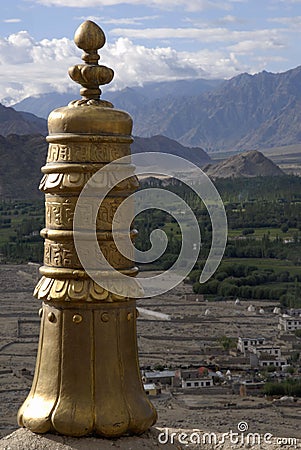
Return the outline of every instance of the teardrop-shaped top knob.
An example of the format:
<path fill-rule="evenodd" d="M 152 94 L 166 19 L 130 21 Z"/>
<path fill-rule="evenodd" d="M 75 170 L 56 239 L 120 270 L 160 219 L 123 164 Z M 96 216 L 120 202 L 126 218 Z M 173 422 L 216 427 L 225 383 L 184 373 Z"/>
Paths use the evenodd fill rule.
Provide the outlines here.
<path fill-rule="evenodd" d="M 82 88 L 80 92 L 85 102 L 91 100 L 98 100 L 101 93 L 99 86 L 110 83 L 114 76 L 113 70 L 105 66 L 98 65 L 99 56 L 97 50 L 103 47 L 106 41 L 105 35 L 102 29 L 95 23 L 89 20 L 87 20 L 80 25 L 76 31 L 74 37 L 74 41 L 78 48 L 84 50 L 82 58 L 85 64 L 80 64 L 70 67 L 69 74 L 72 80 L 82 85 Z M 112 105 L 107 102 L 109 107 Z"/>
<path fill-rule="evenodd" d="M 77 47 L 85 51 L 85 53 L 82 58 L 86 63 L 91 64 L 92 60 L 88 57 L 97 54 L 97 61 L 99 59 L 99 55 L 97 53 L 97 50 L 103 47 L 106 41 L 106 39 L 103 30 L 95 23 L 89 20 L 87 20 L 80 25 L 76 31 L 74 37 L 74 41 Z M 95 59 L 93 57 L 93 62 Z"/>

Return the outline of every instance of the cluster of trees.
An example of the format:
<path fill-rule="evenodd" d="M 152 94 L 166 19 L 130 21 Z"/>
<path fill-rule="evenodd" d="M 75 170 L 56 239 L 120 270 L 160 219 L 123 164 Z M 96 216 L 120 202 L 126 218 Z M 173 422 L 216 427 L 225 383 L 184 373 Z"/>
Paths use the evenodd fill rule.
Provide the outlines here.
<path fill-rule="evenodd" d="M 299 379 L 287 379 L 287 380 L 280 382 L 267 382 L 264 387 L 264 393 L 269 396 L 286 396 L 301 397 L 301 380 Z"/>
<path fill-rule="evenodd" d="M 41 201 L 30 202 L 14 201 L 5 201 L 0 204 L 0 228 L 6 228 L 6 238 L 3 237 L 0 242 L 0 258 L 2 262 L 14 262 L 18 263 L 30 261 L 41 262 L 43 258 L 43 241 L 39 234 L 40 229 L 43 227 L 44 219 L 44 207 Z"/>
<path fill-rule="evenodd" d="M 220 179 L 216 180 L 215 184 L 222 197 L 225 202 L 257 202 L 266 201 L 271 202 L 276 201 L 284 203 L 289 203 L 297 201 L 301 201 L 301 178 L 297 176 L 289 175 L 281 177 L 256 177 L 252 178 Z"/>
<path fill-rule="evenodd" d="M 216 186 L 224 203 L 226 210 L 230 229 L 245 228 L 278 228 L 285 227 L 284 230 L 291 228 L 299 228 L 301 231 L 301 178 L 296 176 L 285 176 L 283 177 L 262 177 L 234 179 L 220 179 L 215 181 Z M 166 181 L 158 181 L 158 187 L 163 188 L 167 188 L 183 199 L 193 210 L 201 225 L 207 226 L 210 221 L 206 208 L 198 196 L 186 185 L 180 182 L 174 180 L 166 187 Z M 148 187 L 147 182 L 141 186 Z"/>
<path fill-rule="evenodd" d="M 271 202 L 265 201 L 230 203 L 226 205 L 227 216 L 232 229 L 243 228 L 280 228 L 283 232 L 287 232 L 289 228 L 297 228 L 301 231 L 301 202 L 285 203 L 279 200 Z"/>
<path fill-rule="evenodd" d="M 291 275 L 288 271 L 276 272 L 272 269 L 259 269 L 255 266 L 240 264 L 221 264 L 219 270 L 215 273 L 214 277 L 204 284 L 200 284 L 198 281 L 201 273 L 201 269 L 193 270 L 189 277 L 193 285 L 194 292 L 200 294 L 212 295 L 216 298 L 233 297 L 239 297 L 247 299 L 266 299 L 279 300 L 283 306 L 292 307 L 298 307 L 301 303 L 301 291 L 300 287 L 301 279 L 301 274 Z"/>
<path fill-rule="evenodd" d="M 226 257 L 237 258 L 269 258 L 292 261 L 295 264 L 300 264 L 301 241 L 299 235 L 297 235 L 293 238 L 292 242 L 284 243 L 283 239 L 277 237 L 271 240 L 269 232 L 260 239 L 256 239 L 248 237 L 240 240 L 229 240 L 226 248 L 225 255 Z"/>
<path fill-rule="evenodd" d="M 242 228 L 244 239 L 229 239 L 224 256 L 231 258 L 273 258 L 291 261 L 295 264 L 301 264 L 301 233 L 297 231 L 301 229 L 301 177 L 288 176 L 270 179 L 263 177 L 248 179 L 235 179 L 217 180 L 215 184 L 225 204 L 230 229 Z M 32 233 L 42 229 L 44 222 L 44 207 L 42 201 L 2 201 L 0 205 L 0 228 L 6 228 L 4 238 L 0 239 L 0 252 L 2 259 L 15 261 L 32 258 L 32 251 L 36 258 L 42 258 L 43 248 L 43 241 Z M 165 211 L 156 208 L 140 213 L 135 220 L 135 226 L 139 232 L 135 244 L 140 251 L 148 250 L 151 245 L 149 237 L 153 229 L 162 228 L 168 236 L 168 245 L 163 255 L 148 268 L 166 270 L 176 261 L 181 248 L 181 231 L 174 218 Z M 247 298 L 279 298 L 284 295 L 280 287 L 271 289 L 263 286 L 272 279 L 264 280 L 257 278 L 267 274 L 252 274 L 252 276 L 235 277 L 235 283 L 220 273 L 203 287 L 195 286 L 196 290 L 206 289 L 207 293 L 224 296 L 233 296 L 237 295 Z M 202 250 L 198 263 L 198 267 L 205 260 L 210 250 L 212 234 L 212 226 L 206 207 L 197 195 L 186 185 L 177 181 L 155 180 L 155 187 L 166 188 L 179 196 L 191 207 L 199 223 L 202 240 Z M 293 243 L 286 243 L 279 237 L 273 240 L 268 232 L 273 226 L 284 232 L 294 227 Z M 267 231 L 260 240 L 256 234 L 256 227 L 266 227 Z M 282 301 L 286 303 L 292 302 L 292 295 Z M 149 187 L 146 181 L 141 188 Z M 274 189 L 269 189 L 272 183 Z M 236 278 L 246 278 L 241 281 Z"/>
<path fill-rule="evenodd" d="M 151 264 L 151 270 L 167 270 L 174 264 L 181 249 L 181 232 L 179 227 L 174 218 L 164 211 L 154 209 L 152 210 L 148 210 L 138 215 L 135 220 L 135 228 L 137 228 L 139 232 L 138 236 L 135 241 L 136 247 L 141 251 L 146 251 L 151 248 L 150 235 L 154 229 L 164 229 L 167 224 L 171 225 L 165 230 L 168 237 L 168 242 L 166 250 L 160 258 Z M 149 268 L 149 264 L 141 264 L 140 268 L 145 270 Z"/>
<path fill-rule="evenodd" d="M 301 264 L 301 181 L 300 177 L 289 176 L 276 178 L 260 177 L 252 179 L 217 180 L 216 185 L 225 205 L 229 229 L 243 229 L 242 234 L 245 239 L 230 239 L 227 246 L 225 256 L 233 258 L 268 258 L 287 259 L 296 264 Z M 205 258 L 210 247 L 212 226 L 208 212 L 205 206 L 198 196 L 187 186 L 182 183 L 173 180 L 168 186 L 166 181 L 157 180 L 158 187 L 168 189 L 183 199 L 192 209 L 199 223 L 203 245 L 202 249 L 204 253 L 201 258 Z M 149 234 L 144 233 L 145 227 L 143 222 L 148 224 L 148 232 L 155 228 L 156 222 L 156 216 L 152 217 L 149 212 L 141 213 L 141 220 L 136 224 L 142 236 L 138 236 L 137 243 L 138 248 L 142 250 L 149 240 Z M 280 236 L 292 229 L 290 234 L 293 238 L 293 242 L 287 243 Z M 259 240 L 255 232 L 256 228 L 266 228 L 266 233 Z M 271 238 L 269 229 L 279 229 L 279 235 L 275 240 Z M 166 214 L 161 222 L 167 223 L 171 219 Z M 173 250 L 169 249 L 168 253 L 175 254 Z M 272 184 L 274 189 L 269 189 Z"/>
<path fill-rule="evenodd" d="M 2 261 L 7 261 L 15 263 L 24 263 L 30 261 L 37 262 L 41 262 L 43 259 L 43 247 L 41 244 L 41 242 L 35 243 L 16 242 L 16 243 L 9 242 L 1 245 L 0 248 L 0 252 Z"/>

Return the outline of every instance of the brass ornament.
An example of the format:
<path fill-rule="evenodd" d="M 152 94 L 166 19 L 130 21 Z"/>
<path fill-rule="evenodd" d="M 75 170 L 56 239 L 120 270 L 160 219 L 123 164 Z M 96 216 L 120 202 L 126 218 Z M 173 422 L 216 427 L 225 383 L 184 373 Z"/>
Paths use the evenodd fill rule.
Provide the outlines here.
<path fill-rule="evenodd" d="M 75 314 L 72 319 L 74 323 L 79 324 L 82 322 L 83 318 L 80 314 Z"/>
<path fill-rule="evenodd" d="M 111 82 L 114 76 L 113 70 L 105 66 L 98 65 L 99 56 L 97 50 L 103 47 L 105 43 L 105 35 L 99 26 L 91 21 L 85 21 L 77 30 L 74 37 L 74 41 L 78 48 L 85 50 L 84 51 L 82 58 L 85 64 L 79 64 L 74 66 L 69 69 L 69 75 L 72 80 L 82 85 L 83 87 L 80 92 L 84 100 L 72 102 L 73 105 L 77 106 L 85 104 L 101 104 L 102 106 L 113 107 L 113 105 L 109 102 L 105 102 L 98 99 L 101 92 L 99 85 L 107 84 Z"/>
<path fill-rule="evenodd" d="M 104 33 L 94 22 L 86 21 L 77 30 L 74 38 L 76 45 L 84 51 L 82 58 L 84 62 L 69 69 L 70 77 L 82 86 L 81 92 L 82 98 L 52 112 L 48 119 L 48 155 L 40 188 L 45 194 L 45 215 L 46 227 L 40 232 L 45 240 L 44 265 L 39 269 L 42 276 L 33 294 L 44 303 L 39 314 L 41 318 L 40 338 L 34 379 L 30 393 L 18 412 L 18 424 L 36 433 L 50 432 L 73 436 L 81 436 L 92 434 L 109 437 L 143 433 L 156 422 L 156 411 L 145 394 L 139 370 L 136 331 L 136 301 L 124 295 L 123 281 L 100 268 L 98 274 L 109 282 L 105 289 L 92 280 L 81 265 L 75 250 L 73 228 L 74 213 L 78 197 L 85 185 L 100 168 L 104 168 L 95 182 L 95 199 L 103 188 L 114 187 L 105 198 L 96 212 L 92 203 L 86 205 L 79 211 L 85 240 L 91 238 L 86 226 L 92 217 L 96 217 L 96 234 L 99 247 L 109 263 L 121 273 L 128 276 L 133 296 L 142 295 L 141 289 L 135 278 L 138 270 L 132 260 L 124 257 L 118 250 L 112 237 L 112 223 L 115 212 L 124 199 L 136 190 L 139 184 L 131 165 L 130 154 L 132 119 L 126 112 L 115 109 L 111 103 L 99 99 L 101 91 L 98 86 L 111 82 L 114 71 L 98 64 L 99 57 L 97 52 L 105 43 Z M 129 233 L 124 224 L 129 223 L 125 216 L 115 227 L 121 238 Z M 123 156 L 128 157 L 126 163 L 106 169 L 106 165 Z M 116 185 L 117 170 L 127 175 L 127 179 Z M 133 228 L 130 232 L 131 239 L 135 238 L 136 232 Z"/>

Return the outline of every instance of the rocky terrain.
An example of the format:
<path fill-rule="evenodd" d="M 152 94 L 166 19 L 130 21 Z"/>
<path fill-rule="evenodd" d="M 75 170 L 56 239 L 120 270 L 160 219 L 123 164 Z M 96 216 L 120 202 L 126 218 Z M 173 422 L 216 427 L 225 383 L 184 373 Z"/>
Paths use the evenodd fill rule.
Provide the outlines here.
<path fill-rule="evenodd" d="M 183 158 L 194 163 L 196 166 L 201 167 L 211 162 L 211 158 L 202 148 L 196 147 L 192 148 L 184 146 L 173 140 L 161 135 L 157 135 L 150 138 L 135 137 L 133 144 L 131 145 L 131 149 L 132 153 L 153 152 L 160 152 L 169 153 Z M 151 167 L 154 163 L 153 156 L 145 160 L 146 166 Z"/>
<path fill-rule="evenodd" d="M 0 195 L 2 199 L 7 198 L 11 198 L 15 199 L 22 198 L 27 198 L 34 199 L 42 197 L 38 189 L 39 182 L 42 176 L 40 169 L 45 163 L 46 159 L 47 145 L 44 136 L 40 135 L 20 135 L 14 134 L 7 137 L 0 136 L 0 156 L 1 160 L 0 171 Z"/>
<path fill-rule="evenodd" d="M 241 357 L 229 358 L 229 354 L 222 350 L 218 340 L 224 335 L 234 337 L 246 331 L 256 335 L 263 334 L 268 339 L 279 335 L 277 328 L 278 318 L 272 311 L 276 302 L 265 302 L 264 307 L 267 313 L 263 315 L 247 311 L 247 301 L 235 306 L 233 301 L 225 302 L 216 302 L 196 301 L 196 296 L 191 296 L 191 286 L 183 284 L 169 293 L 152 299 L 140 299 L 138 304 L 144 308 L 166 313 L 172 317 L 171 321 L 142 319 L 138 319 L 138 339 L 140 366 L 145 367 L 160 365 L 175 367 L 211 363 L 234 370 L 241 362 Z M 301 405 L 300 401 L 293 404 L 280 404 L 264 398 L 251 396 L 241 397 L 226 385 L 205 389 L 194 389 L 188 392 L 164 387 L 161 396 L 151 398 L 158 411 L 157 427 L 195 429 L 217 433 L 236 432 L 239 423 L 245 421 L 251 433 L 267 433 L 284 438 L 301 438 L 301 433 L 299 429 Z M 32 291 L 38 276 L 36 265 L 5 266 L 0 266 L 0 385 L 0 437 L 16 429 L 16 413 L 26 396 L 32 382 L 39 330 L 38 310 L 41 303 L 32 297 Z M 253 303 L 257 310 L 263 301 Z M 1 447 L 0 448 L 8 450 L 9 446 Z M 19 450 L 18 446 L 10 450 Z"/>
<path fill-rule="evenodd" d="M 215 79 L 199 79 L 177 80 L 171 81 L 153 82 L 145 83 L 144 86 L 128 87 L 119 91 L 110 91 L 107 86 L 102 87 L 103 92 L 102 97 L 112 102 L 117 108 L 134 111 L 135 109 L 155 100 L 167 97 L 173 98 L 178 97 L 191 96 L 212 90 L 219 86 L 225 80 Z M 38 116 L 46 119 L 51 111 L 56 108 L 66 105 L 73 100 L 79 97 L 78 87 L 72 92 L 61 93 L 55 92 L 41 94 L 37 96 L 29 97 L 11 106 L 17 111 L 26 111 Z"/>
<path fill-rule="evenodd" d="M 199 430 L 175 428 L 169 429 L 169 441 L 165 442 L 166 429 L 154 427 L 140 436 L 132 436 L 109 440 L 95 437 L 76 438 L 46 434 L 47 435 L 35 435 L 27 430 L 20 429 L 8 436 L 0 440 L 0 450 L 39 450 L 107 450 L 112 447 L 123 450 L 159 449 L 166 450 L 184 450 L 188 448 L 192 450 L 202 449 L 203 450 L 235 450 L 247 448 L 251 448 L 254 450 L 288 450 L 301 448 L 300 443 L 283 441 L 276 438 L 249 434 L 249 438 L 245 437 L 241 440 L 241 436 L 235 436 L 227 440 L 222 434 L 213 434 Z"/>
<path fill-rule="evenodd" d="M 264 72 L 253 75 L 243 74 L 226 81 L 215 89 L 208 92 L 196 94 L 192 97 L 174 97 L 155 100 L 149 104 L 144 104 L 133 112 L 128 109 L 133 115 L 135 126 L 135 134 L 142 136 L 150 136 L 156 134 L 163 134 L 186 145 L 193 146 L 200 146 L 208 152 L 231 151 L 244 151 L 283 145 L 301 143 L 300 122 L 300 105 L 301 99 L 299 86 L 301 81 L 301 66 L 284 73 L 276 74 Z"/>
<path fill-rule="evenodd" d="M 235 155 L 217 164 L 205 166 L 203 169 L 211 178 L 234 178 L 245 177 L 268 176 L 281 176 L 285 174 L 278 166 L 260 152 L 255 150 Z"/>
<path fill-rule="evenodd" d="M 301 77 L 301 66 L 282 73 L 271 73 L 264 71 L 254 75 L 244 73 L 224 82 L 211 80 L 199 80 L 153 84 L 138 88 L 129 88 L 116 92 L 106 92 L 103 97 L 113 102 L 116 108 L 126 109 L 134 118 L 134 134 L 141 137 L 150 137 L 156 135 L 164 135 L 190 147 L 201 147 L 208 152 L 233 151 L 242 151 L 291 145 L 301 143 L 301 95 L 300 91 Z M 30 98 L 15 106 L 37 114 L 45 114 L 44 104 L 51 103 L 51 109 L 66 104 L 67 97 L 59 97 L 55 94 L 48 94 L 35 99 Z M 205 88 L 201 81 L 208 82 Z M 58 99 L 55 103 L 51 97 Z M 73 93 L 70 98 L 76 98 Z"/>
<path fill-rule="evenodd" d="M 30 113 L 26 112 L 16 112 L 13 108 L 2 106 L 4 105 L 0 104 L 0 136 L 7 136 L 11 134 L 25 135 L 34 134 L 46 134 L 47 130 L 46 123 L 45 119 L 40 118 Z"/>
<path fill-rule="evenodd" d="M 0 136 L 0 156 L 1 160 L 0 173 L 0 198 L 26 199 L 41 198 L 38 188 L 42 176 L 40 168 L 46 163 L 47 144 L 43 135 L 22 135 L 14 134 L 6 137 Z M 177 142 L 163 136 L 155 136 L 151 138 L 135 138 L 134 142 L 131 146 L 132 153 L 149 152 L 162 152 L 175 154 L 192 162 L 200 167 L 210 162 L 211 158 L 200 148 L 191 148 L 185 147 Z M 148 168 L 153 162 L 153 157 L 147 157 L 145 161 Z"/>
<path fill-rule="evenodd" d="M 46 162 L 47 144 L 43 135 L 11 135 L 7 137 L 0 136 L 0 156 L 2 163 L 0 169 L 0 198 L 29 199 L 43 198 L 37 188 L 42 176 L 40 169 Z M 202 168 L 212 178 L 271 176 L 283 175 L 284 173 L 279 167 L 261 153 L 257 151 L 253 151 L 236 155 L 213 165 L 210 157 L 203 149 L 186 147 L 173 140 L 163 136 L 154 136 L 150 138 L 142 138 L 136 137 L 131 147 L 132 153 L 155 152 L 162 152 L 177 155 L 192 162 L 197 166 Z M 145 156 L 145 168 L 150 168 L 157 163 L 153 156 Z"/>

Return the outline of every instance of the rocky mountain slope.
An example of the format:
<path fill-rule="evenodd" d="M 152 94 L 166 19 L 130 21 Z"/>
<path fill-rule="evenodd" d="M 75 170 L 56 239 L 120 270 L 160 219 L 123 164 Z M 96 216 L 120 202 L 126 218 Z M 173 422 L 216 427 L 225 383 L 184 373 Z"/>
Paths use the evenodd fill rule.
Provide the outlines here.
<path fill-rule="evenodd" d="M 45 164 L 47 148 L 44 135 L 10 135 L 6 137 L 0 136 L 0 198 L 36 198 L 42 196 L 37 189 L 42 175 L 40 171 L 41 166 Z M 276 176 L 285 174 L 280 168 L 258 151 L 252 151 L 236 155 L 218 164 L 212 164 L 209 156 L 200 148 L 187 148 L 176 142 L 163 136 L 155 136 L 151 138 L 141 138 L 137 137 L 131 147 L 132 153 L 149 152 L 161 152 L 174 154 L 190 161 L 204 170 L 212 178 L 268 176 Z M 157 163 L 153 155 L 146 155 L 145 166 L 150 168 Z"/>
<path fill-rule="evenodd" d="M 41 134 L 46 134 L 47 132 L 46 120 L 38 117 L 30 113 L 26 112 L 17 112 L 12 108 L 4 106 L 0 104 L 0 135 L 5 136 L 12 134 L 24 135 L 40 133 Z"/>
<path fill-rule="evenodd" d="M 42 176 L 40 169 L 46 162 L 47 144 L 43 135 L 10 135 L 6 137 L 0 136 L 0 198 L 33 198 L 42 197 L 38 190 L 39 182 Z M 209 156 L 200 148 L 187 148 L 176 142 L 162 136 L 156 136 L 152 138 L 136 138 L 131 147 L 133 153 L 148 152 L 159 152 L 172 153 L 194 162 L 196 165 L 201 166 L 211 161 Z M 153 156 L 145 158 L 146 166 L 154 164 Z"/>
<path fill-rule="evenodd" d="M 207 151 L 246 150 L 301 143 L 301 66 L 284 73 L 276 74 L 264 72 L 254 75 L 242 74 L 230 80 L 226 81 L 219 87 L 213 91 L 186 98 L 173 98 L 168 101 L 155 101 L 134 113 L 135 133 L 141 136 L 146 136 L 158 133 L 166 135 L 186 145 L 199 145 Z"/>
<path fill-rule="evenodd" d="M 210 156 L 201 148 L 197 147 L 192 148 L 184 146 L 173 140 L 161 135 L 157 135 L 150 138 L 135 137 L 134 142 L 131 147 L 132 153 L 151 152 L 158 152 L 169 153 L 183 158 L 194 163 L 197 167 L 202 167 L 210 162 L 211 160 Z M 145 165 L 150 166 L 154 164 L 153 157 L 151 155 L 145 159 Z"/>
<path fill-rule="evenodd" d="M 179 142 L 184 145 L 191 147 L 197 146 L 203 148 L 208 152 L 227 151 L 243 151 L 301 143 L 301 66 L 283 73 L 269 73 L 264 71 L 254 75 L 242 74 L 221 83 L 220 81 L 202 88 L 200 83 L 195 82 L 168 82 L 160 84 L 153 84 L 138 88 L 128 88 L 121 91 L 103 93 L 103 97 L 113 102 L 116 108 L 126 109 L 134 118 L 134 134 L 141 137 L 148 137 L 156 135 L 164 135 Z M 27 102 L 34 101 L 29 99 L 22 102 L 15 108 L 27 109 Z M 39 102 L 46 102 L 46 98 L 42 97 Z M 27 111 L 38 112 L 28 107 Z"/>
<path fill-rule="evenodd" d="M 132 113 L 146 104 L 156 100 L 168 97 L 187 96 L 191 96 L 212 90 L 221 84 L 223 80 L 192 79 L 190 80 L 180 80 L 152 83 L 147 83 L 143 86 L 138 86 L 115 91 L 111 91 L 104 89 L 103 98 L 110 101 L 118 108 L 128 110 Z M 63 93 L 54 92 L 26 98 L 12 107 L 17 111 L 27 111 L 40 117 L 47 118 L 50 112 L 54 109 L 66 105 L 71 101 L 79 97 L 79 93 L 77 89 L 75 92 Z"/>
<path fill-rule="evenodd" d="M 10 135 L 7 137 L 0 136 L 0 158 L 1 162 L 0 169 L 0 198 L 11 198 L 15 199 L 20 198 L 35 198 L 42 197 L 38 190 L 38 185 L 42 175 L 40 171 L 40 167 L 45 164 L 46 153 L 47 145 L 44 136 L 40 135 Z"/>
<path fill-rule="evenodd" d="M 285 175 L 281 169 L 269 159 L 260 152 L 256 151 L 251 151 L 239 154 L 231 157 L 215 165 L 209 164 L 202 169 L 212 178 L 237 178 L 242 177 L 271 176 L 278 176 Z"/>

